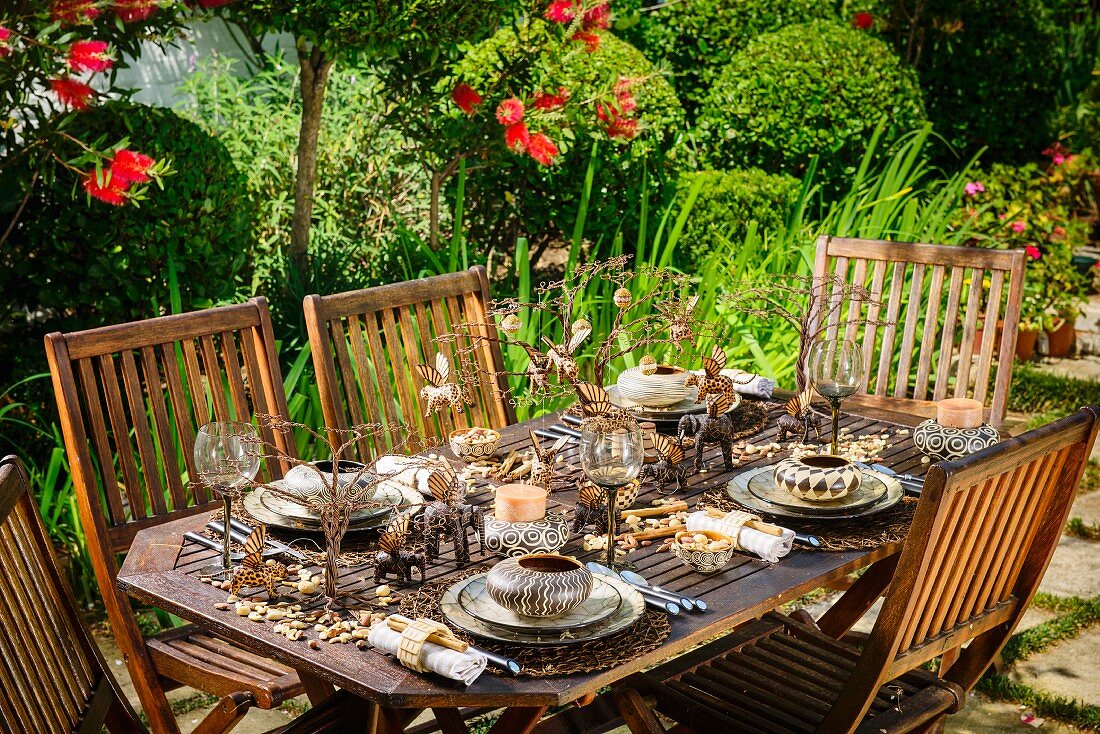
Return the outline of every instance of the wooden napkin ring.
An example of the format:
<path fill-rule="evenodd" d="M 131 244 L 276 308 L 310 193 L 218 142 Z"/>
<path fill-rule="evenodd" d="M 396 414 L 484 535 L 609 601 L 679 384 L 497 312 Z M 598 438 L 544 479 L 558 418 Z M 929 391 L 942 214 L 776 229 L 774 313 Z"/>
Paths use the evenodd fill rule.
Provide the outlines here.
<path fill-rule="evenodd" d="M 739 540 L 740 533 L 742 528 L 755 522 L 760 520 L 759 517 L 750 513 L 741 511 L 730 511 L 717 518 L 719 527 L 718 531 L 730 537 L 735 549 L 742 550 Z"/>
<path fill-rule="evenodd" d="M 450 629 L 441 623 L 429 619 L 419 618 L 409 622 L 401 633 L 397 654 L 397 658 L 402 665 L 421 674 L 427 670 L 421 663 L 421 652 L 429 636 L 438 635 L 445 637 L 454 637 Z"/>

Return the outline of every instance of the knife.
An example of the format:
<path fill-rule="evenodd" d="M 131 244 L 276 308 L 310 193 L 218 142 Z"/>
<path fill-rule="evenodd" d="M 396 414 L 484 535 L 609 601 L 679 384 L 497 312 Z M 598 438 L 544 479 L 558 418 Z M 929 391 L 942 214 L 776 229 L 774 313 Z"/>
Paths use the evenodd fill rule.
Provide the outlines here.
<path fill-rule="evenodd" d="M 581 417 L 570 414 L 562 414 L 561 417 L 562 422 L 566 423 L 572 426 L 580 426 L 583 424 L 583 420 Z"/>
<path fill-rule="evenodd" d="M 873 464 L 868 467 L 865 465 L 860 465 L 872 470 L 893 478 L 899 482 L 907 495 L 915 497 L 920 497 L 923 489 L 924 479 L 910 474 L 900 474 L 885 465 L 879 464 Z"/>
<path fill-rule="evenodd" d="M 224 546 L 221 542 L 195 532 L 189 531 L 183 534 L 184 539 L 213 550 L 222 551 Z M 231 561 L 240 561 L 244 559 L 244 554 L 239 552 L 231 552 L 230 557 Z"/>
<path fill-rule="evenodd" d="M 680 595 L 675 592 L 667 590 L 655 585 L 651 584 L 643 577 L 639 574 L 628 570 L 619 571 L 619 576 L 625 581 L 637 587 L 643 587 L 657 593 L 665 594 L 669 595 L 675 599 L 679 605 L 687 611 L 692 611 L 696 610 L 700 612 L 706 611 L 708 606 L 703 600 L 693 597 Z"/>
<path fill-rule="evenodd" d="M 681 607 L 670 595 L 666 596 L 654 592 L 648 588 L 640 588 L 628 582 L 611 569 L 596 562 L 589 562 L 587 566 L 591 572 L 619 579 L 640 593 L 647 605 L 659 611 L 663 611 L 672 616 L 678 616 L 681 612 Z"/>
<path fill-rule="evenodd" d="M 268 538 L 266 547 L 271 550 L 265 550 L 264 555 L 275 555 L 284 554 L 300 562 L 308 563 L 308 559 L 301 553 L 280 542 Z M 251 532 L 251 528 L 237 520 L 231 518 L 230 538 L 237 543 L 243 545 L 246 541 Z M 216 520 L 208 523 L 206 527 L 218 534 L 224 534 L 224 526 L 222 522 Z M 247 528 L 247 533 L 240 528 Z"/>
<path fill-rule="evenodd" d="M 485 657 L 489 663 L 514 675 L 518 675 L 522 669 L 522 665 L 513 659 L 470 645 L 467 650 L 479 653 Z"/>
<path fill-rule="evenodd" d="M 558 433 L 550 429 L 545 429 L 539 428 L 533 430 L 533 433 L 539 437 L 556 441 L 562 438 L 568 438 L 574 441 L 574 437 L 569 435 Z"/>
<path fill-rule="evenodd" d="M 554 424 L 549 430 L 578 439 L 581 437 L 581 432 L 560 424 Z"/>
<path fill-rule="evenodd" d="M 795 542 L 810 546 L 814 548 L 819 548 L 822 544 L 819 538 L 815 536 L 796 532 L 794 538 Z"/>

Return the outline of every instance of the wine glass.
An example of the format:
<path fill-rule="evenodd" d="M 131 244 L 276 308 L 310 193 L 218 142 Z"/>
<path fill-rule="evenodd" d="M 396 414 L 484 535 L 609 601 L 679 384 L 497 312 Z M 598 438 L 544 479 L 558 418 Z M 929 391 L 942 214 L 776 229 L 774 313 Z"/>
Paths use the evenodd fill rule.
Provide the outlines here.
<path fill-rule="evenodd" d="M 832 411 L 832 431 L 831 454 L 838 455 L 839 423 L 840 406 L 842 399 L 856 393 L 863 374 L 862 356 L 854 341 L 843 339 L 826 339 L 813 344 L 809 357 L 810 380 L 817 392 L 829 401 Z"/>
<path fill-rule="evenodd" d="M 607 536 L 606 565 L 614 570 L 633 569 L 632 563 L 615 561 L 615 537 L 618 524 L 617 491 L 639 476 L 644 462 L 644 450 L 642 432 L 635 422 L 629 419 L 625 422 L 617 416 L 613 418 L 601 417 L 591 418 L 582 426 L 580 444 L 580 460 L 582 469 L 589 480 L 605 490 L 607 498 Z"/>
<path fill-rule="evenodd" d="M 194 447 L 194 460 L 200 481 L 222 497 L 224 513 L 223 553 L 220 564 L 213 564 L 199 571 L 201 575 L 221 579 L 231 577 L 230 542 L 230 528 L 231 506 L 233 499 L 239 496 L 243 487 L 251 483 L 258 472 L 260 460 L 259 441 L 255 427 L 251 423 L 215 421 L 204 425 L 196 435 Z"/>

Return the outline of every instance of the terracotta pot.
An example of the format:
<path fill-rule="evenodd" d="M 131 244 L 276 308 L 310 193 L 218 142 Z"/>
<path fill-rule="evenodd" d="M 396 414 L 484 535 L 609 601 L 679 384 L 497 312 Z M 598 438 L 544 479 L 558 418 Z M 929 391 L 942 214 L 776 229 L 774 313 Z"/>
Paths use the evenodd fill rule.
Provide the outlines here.
<path fill-rule="evenodd" d="M 486 589 L 492 599 L 500 605 L 521 615 L 542 618 L 561 616 L 586 600 L 591 593 L 593 584 L 592 573 L 574 558 L 550 554 L 531 554 L 505 560 L 493 566 L 486 578 Z"/>
<path fill-rule="evenodd" d="M 1028 361 L 1032 359 L 1034 355 L 1037 339 L 1041 330 L 1033 329 L 1021 329 L 1017 332 L 1016 355 L 1017 360 Z"/>
<path fill-rule="evenodd" d="M 1056 329 L 1052 331 L 1047 331 L 1048 345 L 1047 356 L 1052 357 L 1064 357 L 1069 355 L 1072 351 L 1075 345 L 1075 325 L 1073 321 L 1069 319 L 1063 319 L 1062 324 Z"/>
<path fill-rule="evenodd" d="M 773 474 L 774 481 L 778 487 L 785 489 L 795 496 L 808 501 L 829 501 L 843 497 L 860 486 L 862 478 L 861 471 L 847 460 L 838 456 L 828 455 L 814 455 L 796 459 L 791 457 L 776 464 Z"/>
<path fill-rule="evenodd" d="M 973 355 L 980 355 L 984 336 L 984 329 L 980 328 L 975 331 L 974 340 L 972 347 L 972 351 Z M 993 350 L 993 355 L 997 356 L 999 353 L 1000 344 L 1003 332 L 1003 320 L 998 320 L 996 327 L 996 331 L 994 339 Z"/>

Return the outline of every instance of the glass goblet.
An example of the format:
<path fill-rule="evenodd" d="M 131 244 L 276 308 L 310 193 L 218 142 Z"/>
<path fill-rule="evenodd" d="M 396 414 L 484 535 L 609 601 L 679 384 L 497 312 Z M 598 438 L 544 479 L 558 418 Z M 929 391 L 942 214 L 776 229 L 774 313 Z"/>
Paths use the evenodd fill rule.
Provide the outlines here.
<path fill-rule="evenodd" d="M 615 557 L 615 536 L 618 525 L 617 496 L 618 490 L 639 476 L 644 462 L 644 450 L 642 432 L 634 421 L 616 416 L 612 418 L 601 416 L 589 419 L 582 425 L 579 454 L 582 470 L 592 483 L 604 489 L 607 497 L 607 534 L 606 565 L 614 570 L 633 569 L 632 563 L 617 561 Z"/>
<path fill-rule="evenodd" d="M 215 493 L 222 496 L 224 516 L 223 552 L 220 564 L 213 564 L 201 570 L 201 575 L 224 580 L 231 576 L 232 570 L 230 555 L 230 529 L 231 507 L 233 499 L 239 496 L 242 488 L 252 482 L 259 470 L 260 456 L 258 435 L 254 426 L 244 422 L 216 421 L 204 425 L 196 435 L 194 447 L 195 467 L 201 482 Z"/>
<path fill-rule="evenodd" d="M 861 352 L 853 341 L 842 339 L 828 339 L 817 342 L 812 346 L 809 357 L 809 370 L 811 383 L 817 392 L 829 401 L 832 413 L 832 430 L 831 453 L 836 456 L 839 452 L 839 417 L 841 400 L 857 392 L 863 373 L 863 364 Z"/>

